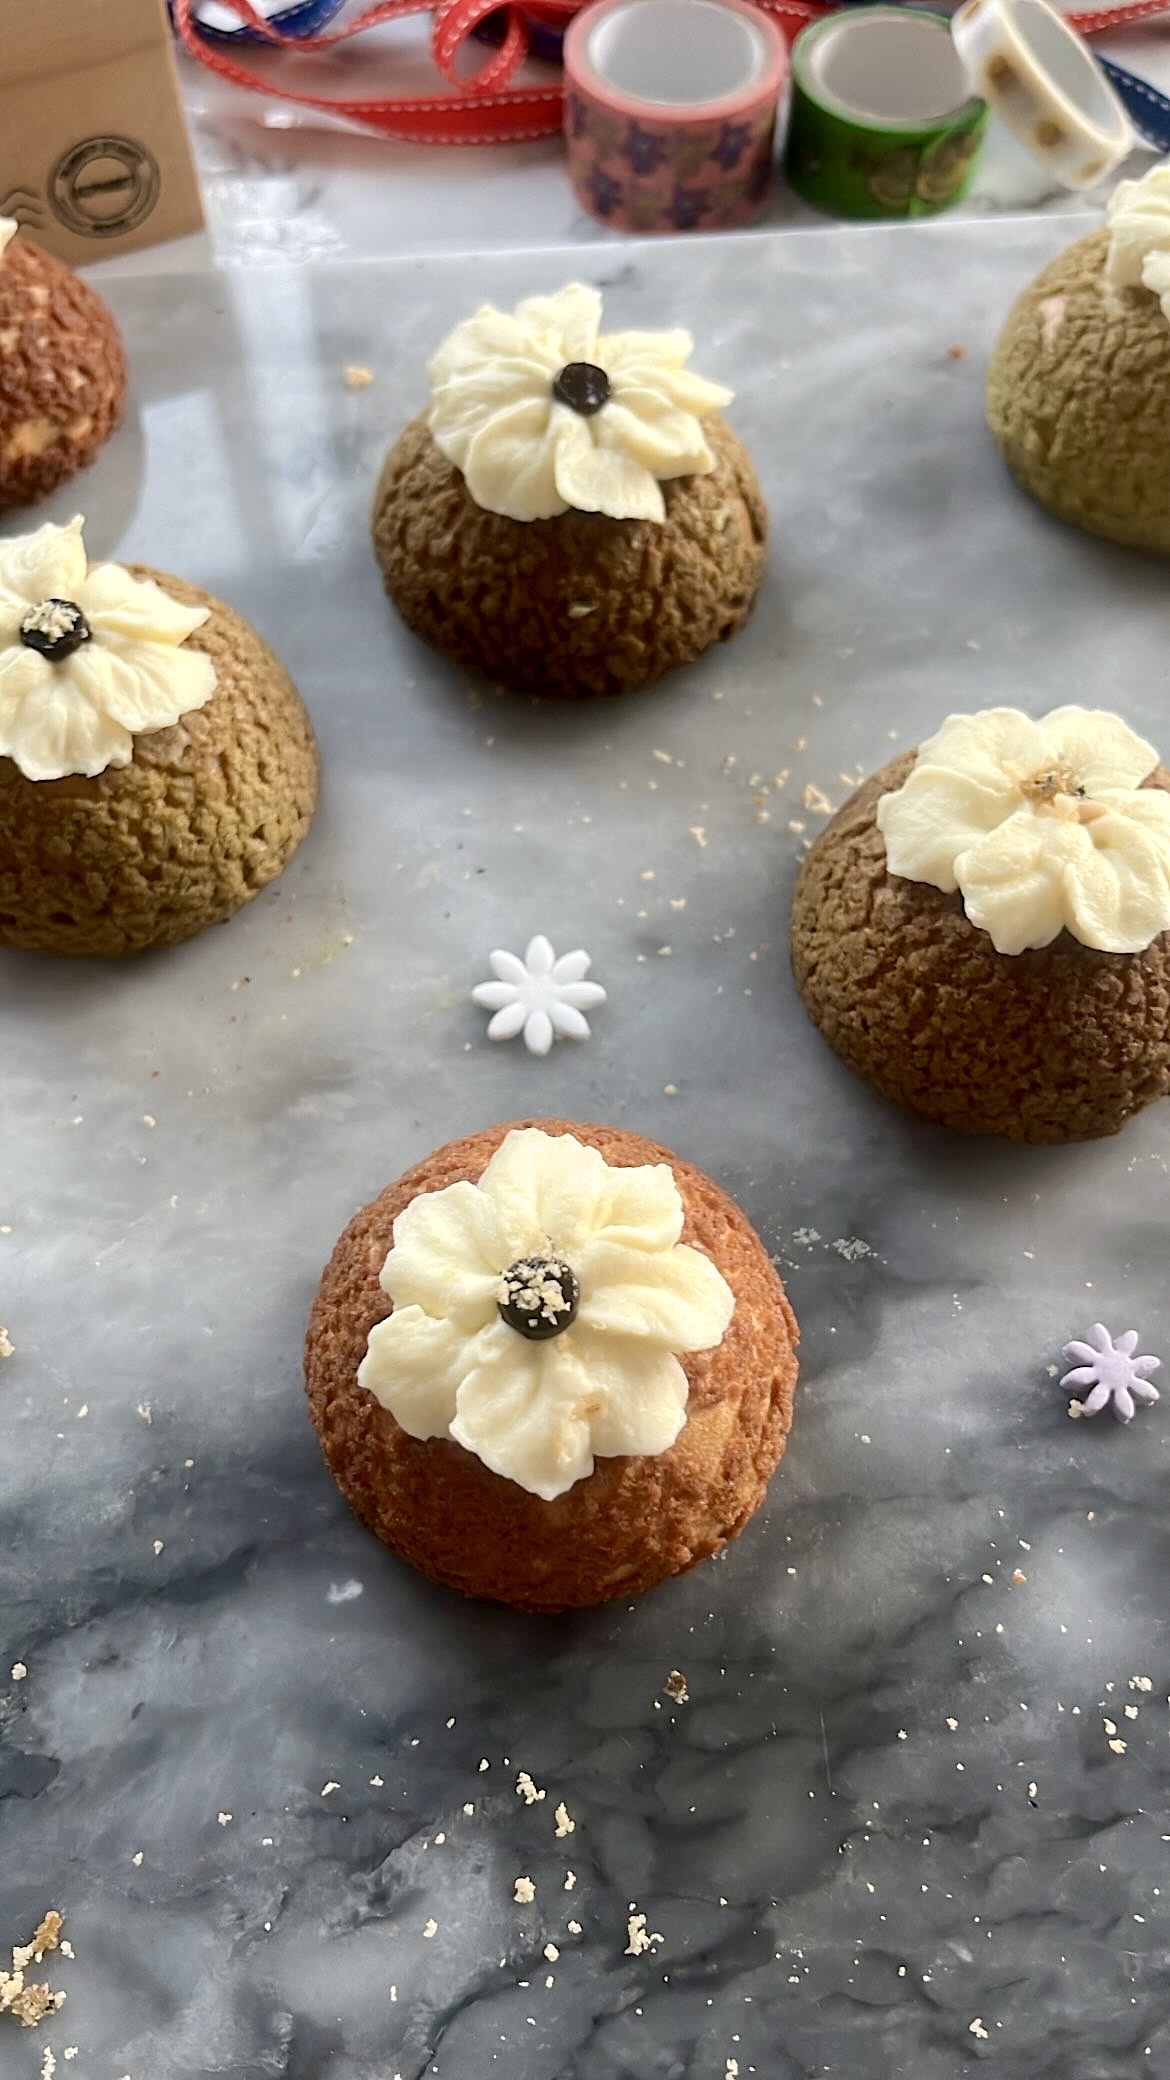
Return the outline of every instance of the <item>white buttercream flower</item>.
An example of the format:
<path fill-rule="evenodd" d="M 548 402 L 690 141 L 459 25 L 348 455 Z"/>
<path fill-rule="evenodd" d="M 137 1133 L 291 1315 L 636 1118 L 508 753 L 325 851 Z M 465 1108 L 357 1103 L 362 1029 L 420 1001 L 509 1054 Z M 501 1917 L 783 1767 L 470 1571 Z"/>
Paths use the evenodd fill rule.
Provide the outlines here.
<path fill-rule="evenodd" d="M 205 653 L 180 647 L 208 619 L 208 609 L 183 607 L 152 581 L 138 581 L 117 564 L 88 566 L 82 538 L 83 521 L 76 517 L 66 528 L 48 524 L 25 536 L 0 541 L 0 756 L 11 758 L 26 777 L 38 782 L 76 774 L 89 777 L 130 764 L 135 736 L 166 728 L 208 701 L 217 683 L 214 667 Z"/>
<path fill-rule="evenodd" d="M 371 1331 L 358 1377 L 408 1434 L 417 1438 L 449 1437 L 505 1478 L 550 1501 L 591 1473 L 595 1456 L 656 1455 L 672 1445 L 685 1423 L 689 1381 L 676 1353 L 708 1349 L 721 1342 L 735 1309 L 733 1292 L 709 1258 L 680 1241 L 685 1209 L 669 1166 L 609 1167 L 598 1151 L 567 1136 L 522 1128 L 510 1131 L 476 1184 L 464 1181 L 416 1198 L 397 1217 L 381 1280 L 395 1311 Z"/>
<path fill-rule="evenodd" d="M 1109 232 L 1107 278 L 1114 287 L 1144 287 L 1160 298 L 1164 314 L 1170 319 L 1170 164 L 1162 161 L 1140 179 L 1120 182 L 1108 204 Z"/>
<path fill-rule="evenodd" d="M 475 1004 L 494 1013 L 486 1032 L 491 1041 L 511 1040 L 521 1034 L 530 1053 L 547 1055 L 555 1038 L 588 1039 L 591 1031 L 584 1012 L 606 1002 L 606 990 L 599 984 L 585 980 L 592 961 L 584 950 L 576 950 L 557 958 L 549 940 L 541 934 L 530 939 L 523 960 L 501 948 L 491 952 L 488 959 L 496 979 L 476 985 L 471 993 Z"/>
<path fill-rule="evenodd" d="M 891 873 L 950 892 L 959 889 L 970 922 L 988 933 L 996 950 L 1009 955 L 1048 945 L 1066 930 L 1088 947 L 1116 953 L 1141 952 L 1170 927 L 1170 794 L 1139 785 L 1159 763 L 1155 750 L 1113 714 L 1068 706 L 1035 721 L 1009 707 L 950 717 L 919 750 L 916 765 L 902 788 L 881 798 L 876 811 Z"/>
<path fill-rule="evenodd" d="M 688 331 L 632 332 L 599 337 L 603 299 L 596 289 L 574 282 L 553 296 L 529 298 L 508 315 L 487 304 L 451 332 L 428 365 L 432 396 L 429 425 L 439 450 L 463 473 L 471 497 L 484 509 L 524 522 L 555 517 L 570 508 L 622 519 L 664 520 L 665 508 L 660 481 L 711 471 L 715 464 L 699 421 L 729 402 L 733 393 L 685 370 L 694 343 Z"/>

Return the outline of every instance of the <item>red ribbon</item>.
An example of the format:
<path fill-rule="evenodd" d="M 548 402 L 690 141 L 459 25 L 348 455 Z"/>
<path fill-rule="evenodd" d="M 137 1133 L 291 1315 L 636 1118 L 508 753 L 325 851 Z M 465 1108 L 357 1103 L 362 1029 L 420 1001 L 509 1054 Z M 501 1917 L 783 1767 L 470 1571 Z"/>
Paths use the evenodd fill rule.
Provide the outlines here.
<path fill-rule="evenodd" d="M 329 49 L 380 23 L 418 14 L 433 14 L 431 48 L 436 68 L 452 91 L 438 95 L 335 98 L 308 93 L 262 79 L 222 48 L 201 38 L 192 21 L 192 0 L 174 0 L 175 27 L 187 50 L 214 73 L 246 89 L 343 117 L 388 137 L 416 143 L 470 145 L 519 142 L 560 133 L 565 92 L 559 78 L 547 85 L 517 86 L 510 84 L 528 49 L 522 10 L 508 5 L 504 39 L 472 75 L 463 75 L 456 62 L 473 31 L 487 16 L 501 12 L 499 0 L 382 0 L 347 22 L 316 37 L 290 37 L 273 28 L 248 0 L 230 0 L 242 22 L 259 31 L 267 44 L 300 51 Z M 1086 36 L 1167 14 L 1169 0 L 1132 0 L 1118 8 L 1070 14 L 1070 25 Z M 806 24 L 838 10 L 813 0 L 757 0 L 790 41 Z M 541 19 L 566 23 L 587 0 L 538 0 Z"/>

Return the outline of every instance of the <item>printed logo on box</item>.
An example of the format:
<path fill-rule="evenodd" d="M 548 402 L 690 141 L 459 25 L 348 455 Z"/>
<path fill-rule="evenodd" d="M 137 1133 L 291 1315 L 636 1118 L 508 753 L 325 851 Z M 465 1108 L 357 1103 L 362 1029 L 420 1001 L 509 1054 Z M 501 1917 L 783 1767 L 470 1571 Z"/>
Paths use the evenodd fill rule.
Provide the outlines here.
<path fill-rule="evenodd" d="M 71 147 L 59 160 L 49 182 L 49 199 L 55 215 L 68 229 L 80 235 L 98 237 L 121 236 L 137 228 L 152 213 L 162 185 L 158 164 L 145 146 L 124 137 L 105 135 L 88 138 Z"/>

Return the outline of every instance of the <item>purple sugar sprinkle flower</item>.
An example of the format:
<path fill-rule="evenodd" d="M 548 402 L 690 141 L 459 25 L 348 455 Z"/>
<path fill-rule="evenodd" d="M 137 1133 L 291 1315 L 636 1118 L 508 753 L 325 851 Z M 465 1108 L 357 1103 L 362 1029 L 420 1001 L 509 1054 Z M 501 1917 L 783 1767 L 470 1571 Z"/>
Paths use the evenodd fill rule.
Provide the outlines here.
<path fill-rule="evenodd" d="M 1149 1382 L 1149 1375 L 1160 1368 L 1160 1359 L 1152 1355 L 1133 1356 L 1139 1332 L 1130 1329 L 1114 1340 L 1102 1324 L 1096 1324 L 1090 1329 L 1087 1342 L 1071 1341 L 1063 1347 L 1064 1359 L 1074 1362 L 1074 1368 L 1062 1377 L 1061 1386 L 1092 1389 L 1079 1407 L 1080 1415 L 1091 1418 L 1111 1403 L 1116 1419 L 1128 1423 L 1135 1414 L 1135 1401 L 1151 1404 L 1159 1399 L 1158 1390 Z"/>

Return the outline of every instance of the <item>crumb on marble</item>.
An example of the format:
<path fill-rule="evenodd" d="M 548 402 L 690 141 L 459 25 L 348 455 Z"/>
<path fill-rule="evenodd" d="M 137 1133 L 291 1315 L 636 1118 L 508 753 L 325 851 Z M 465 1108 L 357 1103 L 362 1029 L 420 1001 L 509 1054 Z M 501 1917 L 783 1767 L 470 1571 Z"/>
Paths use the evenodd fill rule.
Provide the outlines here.
<path fill-rule="evenodd" d="M 28 1671 L 26 1663 L 22 1660 L 17 1660 L 11 1667 L 11 1678 L 15 1683 L 27 1679 Z"/>
<path fill-rule="evenodd" d="M 0 1322 L 0 1359 L 6 1359 L 12 1357 L 15 1353 L 15 1347 L 12 1343 L 5 1325 Z"/>
<path fill-rule="evenodd" d="M 361 390 L 369 387 L 375 381 L 372 369 L 360 364 L 350 364 L 345 367 L 344 376 L 346 387 L 353 391 Z"/>
<path fill-rule="evenodd" d="M 0 2016 L 8 2014 L 24 2028 L 35 2028 L 47 2015 L 60 2009 L 66 1998 L 64 1991 L 54 1991 L 47 1983 L 27 1980 L 25 1975 L 30 1964 L 40 1964 L 46 1955 L 59 1948 L 63 1916 L 55 1910 L 48 1910 L 27 1944 L 14 1946 L 11 1955 L 11 1972 L 0 1971 Z"/>
<path fill-rule="evenodd" d="M 438 1932 L 438 1923 L 433 1917 L 428 1919 L 424 1925 L 422 1932 L 424 1939 L 429 1940 L 433 1939 Z"/>
<path fill-rule="evenodd" d="M 576 1873 L 567 1869 L 562 1889 L 566 1892 L 571 1892 L 575 1887 L 577 1882 Z"/>
<path fill-rule="evenodd" d="M 675 1667 L 669 1673 L 663 1685 L 663 1691 L 673 1702 L 681 1704 L 689 1701 L 690 1694 L 685 1674 Z"/>
<path fill-rule="evenodd" d="M 640 1956 L 652 1950 L 653 1946 L 662 1942 L 664 1938 L 661 1933 L 648 1930 L 646 1913 L 631 1910 L 627 1922 L 627 1946 L 624 1954 L 635 1957 Z"/>
<path fill-rule="evenodd" d="M 521 1770 L 518 1775 L 515 1789 L 518 1796 L 522 1798 L 526 1805 L 532 1805 L 546 1799 L 546 1790 L 538 1786 L 527 1771 Z"/>
<path fill-rule="evenodd" d="M 536 1899 L 536 1886 L 530 1876 L 522 1875 L 515 1879 L 513 1889 L 513 1896 L 515 1904 L 530 1904 Z"/>
<path fill-rule="evenodd" d="M 977 2016 L 971 2022 L 968 2026 L 969 2033 L 981 2041 L 989 2041 L 989 2033 L 983 2023 L 982 2018 Z"/>
<path fill-rule="evenodd" d="M 469 1801 L 464 1803 L 462 1808 L 464 1816 L 469 1817 L 473 1817 L 475 1810 L 474 1802 Z"/>
<path fill-rule="evenodd" d="M 565 1804 L 562 1800 L 555 1809 L 555 1834 L 559 1840 L 572 1834 L 575 1830 L 575 1823 L 568 1811 Z"/>
<path fill-rule="evenodd" d="M 328 1780 L 323 1786 L 320 1793 L 321 1798 L 329 1796 L 338 1789 L 341 1788 L 339 1784 L 336 1780 Z"/>
<path fill-rule="evenodd" d="M 551 1941 L 544 1946 L 543 1954 L 546 1960 L 550 1962 L 554 1962 L 558 1961 L 560 1954 L 558 1947 Z"/>

